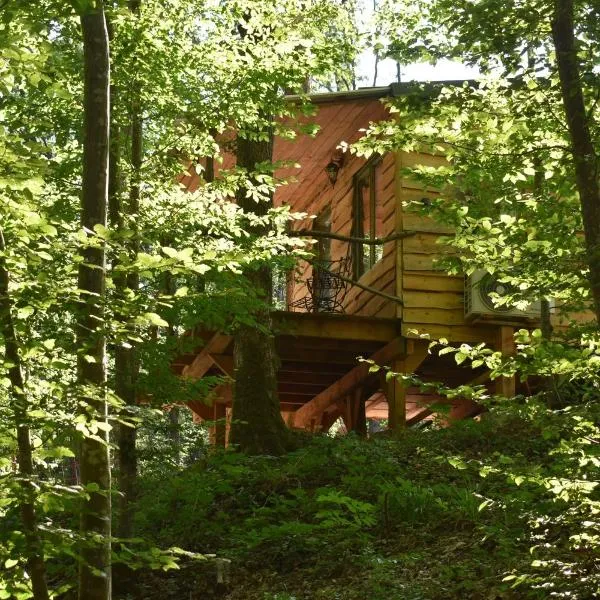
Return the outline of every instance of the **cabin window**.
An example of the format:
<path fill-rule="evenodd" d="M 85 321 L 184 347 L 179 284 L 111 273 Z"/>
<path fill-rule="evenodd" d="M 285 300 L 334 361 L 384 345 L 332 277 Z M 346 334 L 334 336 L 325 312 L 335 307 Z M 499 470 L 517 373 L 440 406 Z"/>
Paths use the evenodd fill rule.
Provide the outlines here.
<path fill-rule="evenodd" d="M 380 199 L 377 194 L 378 186 L 378 167 L 380 163 L 380 157 L 371 160 L 355 174 L 353 182 L 354 192 L 354 236 L 367 239 L 383 238 L 383 213 Z M 376 264 L 383 257 L 383 245 L 368 245 L 356 243 L 353 248 L 354 277 L 359 278 Z"/>

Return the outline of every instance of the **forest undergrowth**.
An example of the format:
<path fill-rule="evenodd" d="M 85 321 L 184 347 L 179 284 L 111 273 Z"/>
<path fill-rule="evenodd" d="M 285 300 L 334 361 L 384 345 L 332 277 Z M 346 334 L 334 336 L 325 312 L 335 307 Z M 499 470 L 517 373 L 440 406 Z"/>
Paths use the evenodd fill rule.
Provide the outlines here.
<path fill-rule="evenodd" d="M 139 572 L 139 599 L 318 600 L 405 600 L 551 598 L 589 599 L 599 597 L 598 528 L 598 493 L 595 487 L 598 471 L 597 403 L 551 411 L 533 400 L 516 400 L 510 407 L 485 414 L 480 422 L 459 422 L 448 428 L 404 431 L 396 440 L 381 435 L 365 441 L 352 435 L 338 438 L 318 436 L 302 449 L 282 457 L 251 457 L 230 451 L 207 451 L 191 466 L 177 473 L 159 465 L 144 478 L 136 512 L 138 534 L 163 548 L 174 546 L 206 556 L 202 559 L 182 558 L 179 570 Z"/>

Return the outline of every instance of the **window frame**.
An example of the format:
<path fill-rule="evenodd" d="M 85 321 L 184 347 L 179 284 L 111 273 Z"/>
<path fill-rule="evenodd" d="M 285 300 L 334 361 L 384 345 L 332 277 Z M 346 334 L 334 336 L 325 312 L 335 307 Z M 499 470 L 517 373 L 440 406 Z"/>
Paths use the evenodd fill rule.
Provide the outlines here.
<path fill-rule="evenodd" d="M 376 155 L 368 160 L 353 176 L 353 237 L 365 238 L 364 223 L 364 210 L 362 188 L 366 184 L 369 188 L 369 199 L 370 217 L 368 239 L 376 239 L 377 209 L 376 171 L 382 160 L 382 156 Z M 381 260 L 377 257 L 376 246 L 368 245 L 365 250 L 365 245 L 357 242 L 352 245 L 354 279 L 358 279 L 373 268 Z M 368 261 L 364 260 L 368 257 Z"/>

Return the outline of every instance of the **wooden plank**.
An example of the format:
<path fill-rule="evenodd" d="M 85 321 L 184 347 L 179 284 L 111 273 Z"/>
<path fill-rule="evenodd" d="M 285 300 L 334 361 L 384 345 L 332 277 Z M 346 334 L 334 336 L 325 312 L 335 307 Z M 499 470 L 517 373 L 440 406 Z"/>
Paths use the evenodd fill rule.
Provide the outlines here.
<path fill-rule="evenodd" d="M 369 375 L 369 364 L 362 362 L 296 412 L 294 420 L 295 427 L 306 427 L 325 410 L 341 398 L 349 394 L 361 384 Z M 371 359 L 378 364 L 385 364 L 402 354 L 406 352 L 406 341 L 402 338 L 398 337 L 372 355 Z"/>
<path fill-rule="evenodd" d="M 278 393 L 289 393 L 297 395 L 308 396 L 307 401 L 323 390 L 326 386 L 319 384 L 292 382 L 278 382 Z"/>
<path fill-rule="evenodd" d="M 301 371 L 279 370 L 277 374 L 277 378 L 280 383 L 302 383 L 318 385 L 322 387 L 327 387 L 336 381 L 339 377 L 339 373 L 312 373 Z"/>
<path fill-rule="evenodd" d="M 405 238 L 404 241 L 403 251 L 407 254 L 422 254 L 447 255 L 456 254 L 457 250 L 447 245 L 439 243 L 440 236 L 436 233 L 420 232 Z"/>
<path fill-rule="evenodd" d="M 436 168 L 441 167 L 448 166 L 448 162 L 445 156 L 441 154 L 435 154 L 419 152 L 402 152 L 401 155 L 403 168 L 413 168 L 421 166 L 432 167 Z"/>
<path fill-rule="evenodd" d="M 355 351 L 332 351 L 325 349 L 296 348 L 292 346 L 279 349 L 278 353 L 281 360 L 286 361 L 325 364 L 354 365 L 357 361 L 357 357 L 365 354 Z"/>
<path fill-rule="evenodd" d="M 451 292 L 464 293 L 464 278 L 460 276 L 451 276 L 430 271 L 412 271 L 404 273 L 403 278 L 403 286 L 405 290 L 445 292 Z"/>
<path fill-rule="evenodd" d="M 433 271 L 442 273 L 443 269 L 435 263 L 437 256 L 432 254 L 412 254 L 404 253 L 403 262 L 403 272 L 412 271 Z"/>
<path fill-rule="evenodd" d="M 376 314 L 383 305 L 392 304 L 397 304 L 391 300 L 365 290 L 356 297 L 353 302 L 347 305 L 346 309 L 353 314 L 368 316 L 376 316 Z M 378 289 L 384 293 L 393 294 L 395 287 L 393 279 L 393 271 L 389 271 L 389 276 L 384 280 L 382 279 L 376 289 Z"/>
<path fill-rule="evenodd" d="M 417 339 L 422 335 L 427 334 L 432 339 L 446 338 L 451 342 L 483 342 L 493 346 L 497 341 L 496 327 L 482 325 L 478 326 L 454 326 L 426 323 L 403 323 L 401 327 L 401 332 L 404 337 Z M 415 329 L 419 333 L 414 333 Z"/>
<path fill-rule="evenodd" d="M 427 232 L 450 235 L 454 234 L 454 229 L 446 224 L 439 223 L 428 217 L 420 215 L 416 213 L 404 210 L 403 223 L 404 230 L 408 231 Z M 415 201 L 416 200 L 430 195 L 425 192 L 410 192 L 409 190 L 405 190 L 405 200 L 410 199 L 406 196 L 414 196 Z"/>
<path fill-rule="evenodd" d="M 460 310 L 462 314 L 464 311 L 464 297 L 462 293 L 446 292 L 439 292 L 431 290 L 425 291 L 417 291 L 405 289 L 403 298 L 405 311 L 412 309 L 427 308 L 431 307 L 437 310 Z M 405 316 L 407 320 L 410 318 Z"/>
<path fill-rule="evenodd" d="M 396 152 L 395 157 L 394 180 L 395 178 L 394 191 L 395 200 L 394 227 L 394 231 L 398 233 L 405 229 L 404 222 L 405 214 L 404 203 L 405 197 L 402 182 L 403 181 L 402 174 L 403 165 L 401 152 Z M 398 298 L 403 299 L 403 281 L 404 263 L 403 240 L 397 240 L 394 247 L 395 261 L 395 294 Z M 395 310 L 395 315 L 398 320 L 403 319 L 403 304 L 397 303 Z"/>
<path fill-rule="evenodd" d="M 334 375 L 337 380 L 341 374 L 342 375 L 349 371 L 347 365 L 331 363 L 321 364 L 312 362 L 290 361 L 281 361 L 280 371 L 299 372 L 309 374 L 321 374 Z"/>
<path fill-rule="evenodd" d="M 370 297 L 367 296 L 361 304 L 359 308 L 356 309 L 358 314 L 361 314 L 373 316 L 381 316 L 379 313 L 387 307 L 393 309 L 387 313 L 387 318 L 393 318 L 395 313 L 395 305 L 396 303 L 376 295 L 370 295 Z M 392 281 L 381 291 L 392 294 L 395 289 L 395 283 Z"/>
<path fill-rule="evenodd" d="M 396 337 L 399 323 L 391 319 L 381 319 L 341 314 L 283 312 L 273 312 L 272 317 L 275 331 L 306 336 L 344 340 L 358 340 L 388 342 Z"/>
<path fill-rule="evenodd" d="M 464 314 L 463 308 L 450 309 L 426 308 L 428 307 L 410 308 L 405 306 L 403 313 L 405 324 L 416 323 L 422 323 L 446 325 L 465 325 Z"/>
<path fill-rule="evenodd" d="M 276 348 L 285 350 L 292 348 L 299 350 L 312 349 L 336 352 L 347 352 L 370 353 L 374 352 L 381 347 L 382 342 L 357 339 L 346 339 L 342 340 L 329 338 L 324 338 L 312 336 L 306 336 L 278 335 L 276 338 Z"/>

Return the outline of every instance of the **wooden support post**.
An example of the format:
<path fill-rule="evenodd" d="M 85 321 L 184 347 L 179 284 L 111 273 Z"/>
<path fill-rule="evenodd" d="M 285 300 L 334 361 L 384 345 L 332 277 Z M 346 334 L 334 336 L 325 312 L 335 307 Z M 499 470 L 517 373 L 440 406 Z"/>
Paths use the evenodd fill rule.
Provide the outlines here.
<path fill-rule="evenodd" d="M 214 423 L 211 429 L 211 433 L 214 429 L 214 445 L 217 447 L 226 447 L 226 431 L 227 427 L 226 420 L 226 405 L 221 403 L 215 403 L 213 407 L 214 411 L 213 415 Z"/>
<path fill-rule="evenodd" d="M 514 328 L 510 326 L 500 326 L 498 334 L 498 350 L 505 356 L 509 356 L 515 353 L 514 332 Z M 516 392 L 516 380 L 514 376 L 510 377 L 499 377 L 496 381 L 496 394 L 509 398 L 515 396 Z"/>
<path fill-rule="evenodd" d="M 301 428 L 307 428 L 316 418 L 319 423 L 324 412 L 339 399 L 346 397 L 363 384 L 370 375 L 368 363 L 361 363 L 355 367 L 295 412 L 294 426 Z M 400 337 L 393 340 L 369 357 L 377 364 L 388 364 L 392 360 L 406 351 L 406 341 Z"/>
<path fill-rule="evenodd" d="M 394 378 L 386 382 L 385 390 L 388 401 L 388 428 L 392 431 L 397 431 L 406 426 L 406 387 L 403 381 L 397 378 Z M 390 367 L 392 372 L 404 374 L 412 374 L 416 371 L 428 354 L 428 342 L 424 340 L 409 340 L 407 346 L 407 353 L 405 357 L 393 360 Z"/>
<path fill-rule="evenodd" d="M 332 410 L 324 413 L 322 418 L 321 429 L 322 433 L 327 433 L 331 427 L 337 420 L 341 415 L 340 411 L 336 407 Z"/>
<path fill-rule="evenodd" d="M 406 422 L 406 386 L 402 380 L 394 377 L 386 382 L 385 391 L 388 402 L 388 429 L 395 431 L 405 426 Z M 392 362 L 391 366 L 391 370 L 396 373 L 401 373 L 405 372 L 405 361 L 401 359 Z"/>
<path fill-rule="evenodd" d="M 484 409 L 481 405 L 470 399 L 459 399 L 452 402 L 452 407 L 449 414 L 448 420 L 448 424 L 461 420 L 473 417 L 481 413 Z"/>
<path fill-rule="evenodd" d="M 230 406 L 226 406 L 226 422 L 225 443 L 225 447 L 229 447 L 229 440 L 231 425 L 232 410 Z"/>
<path fill-rule="evenodd" d="M 351 422 L 351 430 L 363 437 L 366 437 L 367 433 L 366 412 L 366 397 L 368 394 L 367 388 L 363 387 L 358 388 L 350 395 L 348 403 L 352 413 Z"/>

